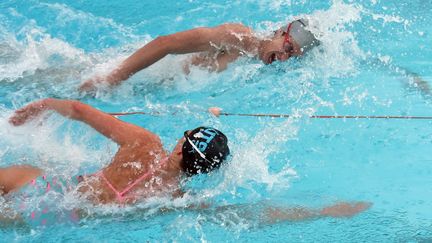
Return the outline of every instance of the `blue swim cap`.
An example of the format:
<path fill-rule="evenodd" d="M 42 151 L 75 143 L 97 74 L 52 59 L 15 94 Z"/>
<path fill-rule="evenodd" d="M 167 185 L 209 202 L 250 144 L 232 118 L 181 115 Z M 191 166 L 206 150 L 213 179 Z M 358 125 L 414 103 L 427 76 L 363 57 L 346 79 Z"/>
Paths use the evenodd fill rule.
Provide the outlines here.
<path fill-rule="evenodd" d="M 183 161 L 182 166 L 184 171 L 189 175 L 193 175 L 201 173 L 207 173 L 219 167 L 226 159 L 230 152 L 228 145 L 228 139 L 223 133 L 216 129 L 208 127 L 198 127 L 191 131 L 186 131 L 184 135 L 186 140 L 182 147 L 182 151 Z"/>

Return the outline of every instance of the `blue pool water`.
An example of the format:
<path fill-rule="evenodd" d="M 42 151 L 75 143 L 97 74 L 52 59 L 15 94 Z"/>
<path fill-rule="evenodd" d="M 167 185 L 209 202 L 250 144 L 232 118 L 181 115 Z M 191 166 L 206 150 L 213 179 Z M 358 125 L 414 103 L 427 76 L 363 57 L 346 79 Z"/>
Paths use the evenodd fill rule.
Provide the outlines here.
<path fill-rule="evenodd" d="M 69 194 L 56 200 L 58 211 L 78 207 L 98 216 L 88 218 L 78 223 L 65 222 L 45 227 L 0 227 L 1 241 L 38 242 L 78 241 L 93 242 L 137 241 L 176 242 L 253 242 L 432 242 L 432 160 L 429 153 L 432 142 L 432 124 L 430 120 L 308 119 L 308 115 L 359 115 L 432 116 L 431 91 L 420 89 L 418 84 L 428 84 L 432 81 L 431 14 L 432 0 L 398 1 L 288 1 L 272 0 L 212 1 L 206 0 L 170 1 L 69 1 L 3 0 L 0 5 L 0 167 L 18 163 L 39 166 L 53 175 L 68 177 L 81 173 L 92 173 L 106 164 L 117 147 L 86 126 L 55 116 L 46 119 L 42 125 L 34 123 L 24 127 L 13 128 L 6 122 L 13 110 L 35 99 L 50 97 L 80 100 L 108 112 L 144 111 L 162 113 L 158 116 L 129 116 L 121 119 L 147 128 L 160 135 L 167 149 L 171 149 L 184 130 L 204 124 L 214 126 L 224 131 L 230 139 L 233 157 L 228 165 L 212 175 L 196 178 L 185 185 L 193 196 L 178 201 L 156 198 L 129 208 L 96 208 L 77 201 Z M 298 16 L 308 16 L 319 23 L 322 45 L 304 58 L 266 66 L 256 60 L 241 59 L 219 74 L 193 69 L 188 77 L 181 72 L 181 62 L 188 57 L 170 56 L 136 75 L 113 92 L 99 92 L 95 98 L 81 96 L 77 91 L 80 82 L 92 76 L 105 73 L 139 47 L 158 36 L 199 26 L 213 26 L 226 22 L 242 22 L 264 35 Z M 200 201 L 212 202 L 214 206 L 235 205 L 258 205 L 264 202 L 277 205 L 318 208 L 340 201 L 367 201 L 374 204 L 368 211 L 349 219 L 325 219 L 281 223 L 270 225 L 260 224 L 259 219 L 236 217 L 236 211 L 219 213 L 176 210 L 162 215 L 154 212 L 156 208 Z M 231 113 L 263 113 L 296 114 L 299 118 L 282 119 L 235 117 L 213 118 L 204 111 L 210 106 L 218 106 Z M 0 199 L 2 210 L 6 203 Z"/>

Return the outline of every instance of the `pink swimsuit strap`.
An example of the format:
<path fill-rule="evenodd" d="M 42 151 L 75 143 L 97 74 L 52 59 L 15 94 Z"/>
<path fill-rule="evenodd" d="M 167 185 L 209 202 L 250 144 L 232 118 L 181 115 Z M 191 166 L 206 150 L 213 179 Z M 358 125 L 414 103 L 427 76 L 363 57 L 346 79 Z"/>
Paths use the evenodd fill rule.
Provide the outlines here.
<path fill-rule="evenodd" d="M 120 191 L 117 190 L 109 181 L 104 174 L 102 170 L 100 172 L 96 173 L 96 175 L 101 177 L 112 191 L 116 194 L 117 199 L 120 203 L 124 203 L 125 199 L 125 194 L 129 191 L 135 186 L 142 181 L 149 178 L 155 171 L 156 170 L 151 170 L 144 174 L 133 182 L 134 183 L 129 184 L 124 190 Z M 168 160 L 168 158 L 166 158 L 161 161 L 161 165 L 164 165 Z"/>

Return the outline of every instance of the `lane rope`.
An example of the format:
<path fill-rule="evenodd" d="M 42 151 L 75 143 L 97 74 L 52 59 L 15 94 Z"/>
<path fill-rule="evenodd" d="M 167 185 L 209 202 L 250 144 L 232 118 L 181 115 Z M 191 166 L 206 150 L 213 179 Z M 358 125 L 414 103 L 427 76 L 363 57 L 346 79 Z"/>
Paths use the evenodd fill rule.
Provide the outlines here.
<path fill-rule="evenodd" d="M 308 118 L 315 119 L 405 119 L 428 120 L 432 120 L 432 116 L 397 116 L 381 115 L 377 116 L 373 115 L 369 116 L 361 115 L 313 115 Z M 259 114 L 236 113 L 231 113 L 221 112 L 219 116 L 232 116 L 253 117 L 257 117 L 280 118 L 284 118 L 297 117 L 289 114 L 263 114 L 257 113 Z M 161 115 L 161 113 L 153 112 L 154 113 L 140 112 L 116 112 L 112 113 L 107 113 L 114 116 L 144 115 L 150 115 L 154 116 Z"/>

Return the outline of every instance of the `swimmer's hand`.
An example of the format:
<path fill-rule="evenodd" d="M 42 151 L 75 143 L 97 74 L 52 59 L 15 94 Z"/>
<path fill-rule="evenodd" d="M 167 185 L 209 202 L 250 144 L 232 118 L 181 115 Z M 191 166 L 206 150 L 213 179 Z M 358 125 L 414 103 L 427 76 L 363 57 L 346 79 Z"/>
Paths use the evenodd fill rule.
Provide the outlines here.
<path fill-rule="evenodd" d="M 215 117 L 219 117 L 221 113 L 221 111 L 222 109 L 218 107 L 211 107 L 207 110 L 215 116 Z"/>
<path fill-rule="evenodd" d="M 80 85 L 79 90 L 81 92 L 86 92 L 92 94 L 94 94 L 98 89 L 103 88 L 112 88 L 121 84 L 122 81 L 127 79 L 129 78 L 131 74 L 125 71 L 121 65 L 119 68 L 112 71 L 112 72 L 105 76 L 106 75 L 100 76 L 96 76 L 92 78 L 87 80 Z"/>
<path fill-rule="evenodd" d="M 296 221 L 310 219 L 314 219 L 323 217 L 346 218 L 352 217 L 368 209 L 373 204 L 365 202 L 361 202 L 351 203 L 344 202 L 329 206 L 318 210 L 301 207 L 290 208 L 278 207 L 269 207 L 265 209 L 264 214 L 264 218 L 265 222 L 270 223 L 274 223 L 286 221 Z"/>
<path fill-rule="evenodd" d="M 89 93 L 93 93 L 97 91 L 97 88 L 94 81 L 91 79 L 89 79 L 82 83 L 78 89 L 80 93 L 85 93 L 83 92 Z"/>
<path fill-rule="evenodd" d="M 341 203 L 335 204 L 335 205 L 323 208 L 320 212 L 321 217 L 322 216 L 326 216 L 342 218 L 343 217 L 351 217 L 357 214 L 366 210 L 372 206 L 372 204 L 367 202 L 361 202 L 351 203 L 343 202 Z"/>
<path fill-rule="evenodd" d="M 108 85 L 107 81 L 104 78 L 97 76 L 83 82 L 78 89 L 80 93 L 85 93 L 93 95 L 97 92 L 100 87 Z"/>
<path fill-rule="evenodd" d="M 46 103 L 47 99 L 43 99 L 45 100 L 40 100 L 29 104 L 15 111 L 15 113 L 10 117 L 9 121 L 12 125 L 17 126 L 23 125 L 26 122 L 38 116 L 47 109 L 47 105 Z"/>

